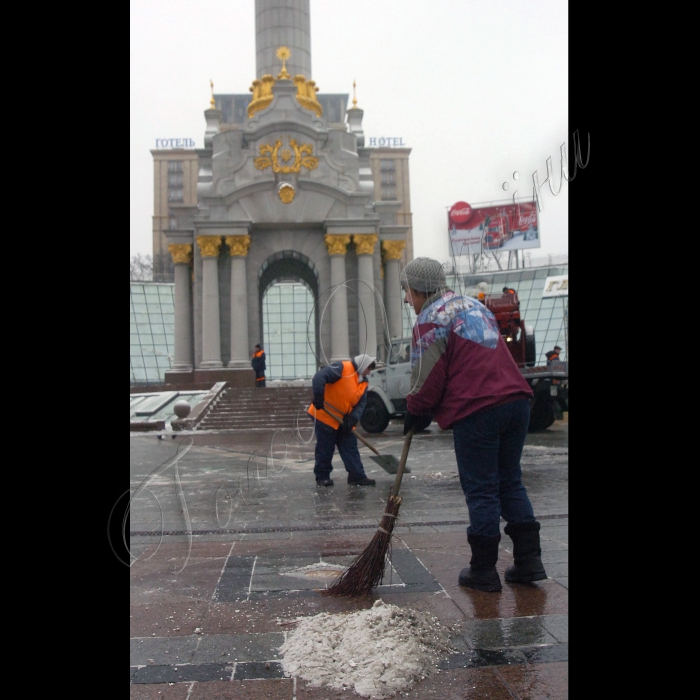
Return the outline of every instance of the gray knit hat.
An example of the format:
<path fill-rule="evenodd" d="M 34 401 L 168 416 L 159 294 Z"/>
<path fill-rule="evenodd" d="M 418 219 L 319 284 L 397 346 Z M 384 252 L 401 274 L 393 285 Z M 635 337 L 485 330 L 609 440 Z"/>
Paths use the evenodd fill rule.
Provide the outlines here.
<path fill-rule="evenodd" d="M 446 282 L 445 273 L 442 265 L 436 260 L 425 257 L 418 257 L 409 262 L 403 269 L 400 280 L 403 287 L 407 287 L 416 291 L 431 294 L 440 289 L 446 288 Z"/>

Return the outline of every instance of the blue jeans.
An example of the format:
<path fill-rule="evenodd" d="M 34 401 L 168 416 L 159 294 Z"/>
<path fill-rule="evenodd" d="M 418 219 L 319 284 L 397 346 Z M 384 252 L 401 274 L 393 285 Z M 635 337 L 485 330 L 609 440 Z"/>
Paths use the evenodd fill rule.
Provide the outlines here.
<path fill-rule="evenodd" d="M 315 426 L 316 443 L 314 473 L 317 481 L 328 479 L 332 470 L 332 459 L 336 446 L 348 474 L 354 479 L 359 479 L 366 476 L 357 445 L 357 439 L 354 434 L 348 434 L 342 430 L 336 430 L 322 422 L 317 420 Z"/>
<path fill-rule="evenodd" d="M 521 523 L 535 521 L 533 509 L 525 488 L 522 483 L 520 461 L 529 422 L 530 404 L 528 399 L 521 399 L 478 412 L 463 419 L 453 425 L 453 436 L 461 486 L 464 492 L 468 509 L 470 524 L 466 530 L 470 534 L 491 537 L 498 536 L 501 515 L 508 523 Z"/>

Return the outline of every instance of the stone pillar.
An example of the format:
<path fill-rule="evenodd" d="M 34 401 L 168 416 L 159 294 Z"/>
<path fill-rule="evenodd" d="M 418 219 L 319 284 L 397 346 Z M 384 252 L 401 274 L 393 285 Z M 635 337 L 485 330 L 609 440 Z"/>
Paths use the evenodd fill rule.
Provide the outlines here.
<path fill-rule="evenodd" d="M 286 70 L 293 76 L 300 74 L 311 80 L 311 56 L 309 0 L 255 0 L 256 62 L 256 78 L 261 78 L 266 74 L 277 75 L 281 67 L 281 63 L 276 54 L 278 48 L 283 45 L 290 49 L 291 56 L 286 62 Z"/>
<path fill-rule="evenodd" d="M 248 338 L 248 300 L 246 278 L 246 260 L 251 240 L 249 235 L 225 236 L 231 259 L 231 277 L 230 304 L 231 308 L 230 331 L 230 360 L 228 364 L 228 368 L 250 368 L 250 362 Z"/>
<path fill-rule="evenodd" d="M 174 301 L 175 305 L 174 322 L 174 358 L 171 371 L 188 372 L 193 371 L 192 332 L 191 320 L 192 316 L 190 282 L 190 263 L 192 259 L 193 244 L 170 244 L 168 248 L 174 264 Z"/>
<path fill-rule="evenodd" d="M 325 241 L 330 257 L 331 278 L 330 303 L 331 325 L 331 338 L 332 344 L 330 362 L 350 359 L 349 346 L 348 317 L 346 279 L 345 256 L 346 250 L 351 239 L 351 235 L 325 234 Z M 322 359 L 327 360 L 325 350 L 322 355 Z"/>
<path fill-rule="evenodd" d="M 378 238 L 377 234 L 354 234 L 353 239 L 358 259 L 358 286 L 359 308 L 358 313 L 359 335 L 359 354 L 365 353 L 374 356 L 377 350 L 376 320 L 374 290 L 373 259 L 375 245 Z"/>
<path fill-rule="evenodd" d="M 406 244 L 404 240 L 386 240 L 381 243 L 384 261 L 385 277 L 385 306 L 387 314 L 389 334 L 390 338 L 401 337 L 403 333 L 403 315 L 402 310 L 403 294 L 399 279 L 399 262 Z"/>
<path fill-rule="evenodd" d="M 202 287 L 202 360 L 200 364 L 200 368 L 223 368 L 223 363 L 221 358 L 219 297 L 218 272 L 218 260 L 219 250 L 222 244 L 221 236 L 203 236 L 196 238 L 203 260 Z"/>

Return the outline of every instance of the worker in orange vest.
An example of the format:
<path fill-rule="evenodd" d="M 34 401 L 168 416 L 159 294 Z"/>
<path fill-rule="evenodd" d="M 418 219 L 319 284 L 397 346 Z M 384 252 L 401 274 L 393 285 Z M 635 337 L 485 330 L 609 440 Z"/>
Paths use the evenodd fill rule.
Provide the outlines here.
<path fill-rule="evenodd" d="M 335 362 L 317 372 L 312 379 L 313 400 L 307 411 L 314 420 L 316 440 L 314 472 L 317 486 L 333 486 L 333 480 L 329 477 L 333 468 L 332 461 L 336 446 L 348 474 L 347 483 L 351 485 L 366 486 L 374 486 L 377 481 L 366 476 L 357 445 L 357 439 L 353 432 L 364 410 L 367 401 L 366 394 L 368 386 L 366 377 L 375 366 L 375 358 L 366 354 L 360 354 L 352 360 Z"/>
<path fill-rule="evenodd" d="M 264 373 L 266 368 L 265 353 L 261 348 L 260 344 L 255 344 L 255 351 L 253 354 L 251 362 L 253 368 L 255 372 L 255 386 L 260 388 L 265 387 L 265 375 Z"/>
<path fill-rule="evenodd" d="M 550 366 L 554 362 L 558 361 L 561 349 L 560 346 L 555 345 L 553 349 L 545 354 L 547 361 L 547 365 Z"/>

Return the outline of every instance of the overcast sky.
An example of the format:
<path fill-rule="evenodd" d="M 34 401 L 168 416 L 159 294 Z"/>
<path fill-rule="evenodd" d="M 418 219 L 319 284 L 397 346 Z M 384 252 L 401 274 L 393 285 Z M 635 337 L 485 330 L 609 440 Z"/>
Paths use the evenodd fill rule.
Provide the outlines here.
<path fill-rule="evenodd" d="M 412 151 L 409 159 L 414 256 L 430 256 L 445 262 L 449 256 L 446 210 L 458 200 L 473 205 L 511 197 L 515 188 L 531 197 L 533 172 L 538 171 L 540 182 L 546 178 L 546 159 L 551 156 L 558 188 L 561 143 L 570 140 L 568 117 L 568 7 L 562 0 L 405 0 L 310 0 L 312 77 L 322 93 L 348 93 L 351 106 L 354 79 L 358 106 L 364 110 L 364 137 L 400 137 Z M 247 93 L 255 75 L 255 0 L 131 0 L 131 223 L 130 254 L 152 253 L 153 167 L 151 151 L 159 138 L 190 138 L 201 149 L 205 127 L 204 111 L 209 106 L 211 78 L 216 93 Z M 541 249 L 531 250 L 533 256 L 568 252 L 568 188 L 577 184 L 564 182 L 556 198 L 545 183 L 540 192 L 543 209 L 540 213 Z"/>

